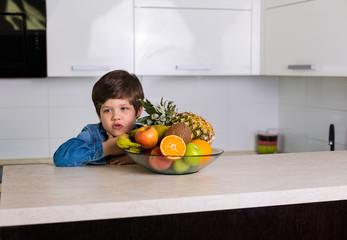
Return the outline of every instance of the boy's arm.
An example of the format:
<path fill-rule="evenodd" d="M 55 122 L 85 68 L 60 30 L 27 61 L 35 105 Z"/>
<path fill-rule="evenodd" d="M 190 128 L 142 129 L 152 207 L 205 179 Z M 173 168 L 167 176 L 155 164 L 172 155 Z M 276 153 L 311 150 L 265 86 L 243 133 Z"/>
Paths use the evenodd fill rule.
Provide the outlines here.
<path fill-rule="evenodd" d="M 107 156 L 113 154 L 123 154 L 124 152 L 119 149 L 116 143 L 116 139 L 112 139 L 108 138 L 106 141 L 101 135 L 97 134 L 97 132 L 93 126 L 86 126 L 77 137 L 70 139 L 61 145 L 54 154 L 53 159 L 56 166 L 64 167 L 75 166 L 83 166 L 89 163 L 98 164 L 106 164 L 106 159 L 101 159 Z M 105 148 L 103 147 L 105 142 Z"/>
<path fill-rule="evenodd" d="M 103 149 L 102 142 L 97 142 L 89 143 L 79 138 L 72 138 L 67 141 L 60 146 L 54 154 L 53 159 L 56 166 L 62 167 L 79 166 L 83 166 L 87 165 L 90 161 L 96 161 L 100 160 L 103 156 Z"/>
<path fill-rule="evenodd" d="M 119 148 L 116 142 L 118 138 L 108 134 L 108 139 L 103 142 L 101 141 L 97 142 L 89 141 L 91 134 L 87 129 L 84 129 L 79 135 L 78 137 L 70 139 L 66 142 L 61 145 L 55 153 L 53 157 L 54 163 L 56 166 L 63 167 L 80 166 L 84 166 L 93 161 L 94 162 L 111 155 L 121 155 L 125 153 L 123 149 Z M 106 161 L 102 164 L 106 164 Z"/>

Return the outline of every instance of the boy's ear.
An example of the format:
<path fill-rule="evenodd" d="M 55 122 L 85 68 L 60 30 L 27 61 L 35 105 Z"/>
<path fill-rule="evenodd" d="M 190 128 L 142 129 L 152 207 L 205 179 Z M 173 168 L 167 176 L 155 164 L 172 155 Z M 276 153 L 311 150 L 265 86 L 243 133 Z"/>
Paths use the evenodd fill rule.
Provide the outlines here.
<path fill-rule="evenodd" d="M 138 111 L 136 117 L 137 118 L 139 118 L 141 116 L 143 109 L 143 107 L 141 106 Z"/>

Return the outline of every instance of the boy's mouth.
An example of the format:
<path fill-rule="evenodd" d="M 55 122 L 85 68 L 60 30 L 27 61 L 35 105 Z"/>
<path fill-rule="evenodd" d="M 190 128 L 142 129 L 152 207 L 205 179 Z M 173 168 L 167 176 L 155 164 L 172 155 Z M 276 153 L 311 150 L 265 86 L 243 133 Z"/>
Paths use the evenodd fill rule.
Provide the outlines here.
<path fill-rule="evenodd" d="M 114 124 L 113 127 L 114 129 L 118 129 L 122 128 L 122 125 L 120 124 Z"/>

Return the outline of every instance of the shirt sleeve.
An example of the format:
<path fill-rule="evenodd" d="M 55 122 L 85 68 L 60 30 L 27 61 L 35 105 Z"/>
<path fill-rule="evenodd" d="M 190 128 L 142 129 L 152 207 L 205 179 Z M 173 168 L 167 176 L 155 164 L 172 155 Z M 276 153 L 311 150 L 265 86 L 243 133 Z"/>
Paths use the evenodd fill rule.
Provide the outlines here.
<path fill-rule="evenodd" d="M 55 166 L 61 167 L 84 166 L 89 163 L 96 164 L 105 164 L 106 160 L 99 162 L 95 162 L 103 159 L 103 148 L 102 141 L 93 142 L 91 134 L 88 130 L 84 129 L 76 138 L 72 138 L 67 141 L 60 146 L 54 154 L 53 158 Z"/>

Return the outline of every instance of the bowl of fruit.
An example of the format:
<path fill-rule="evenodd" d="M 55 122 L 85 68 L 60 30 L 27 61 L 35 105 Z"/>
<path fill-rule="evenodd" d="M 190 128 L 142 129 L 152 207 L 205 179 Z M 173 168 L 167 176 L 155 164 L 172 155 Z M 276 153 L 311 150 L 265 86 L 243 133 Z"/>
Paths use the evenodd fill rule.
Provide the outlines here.
<path fill-rule="evenodd" d="M 181 157 L 173 156 L 163 156 L 160 151 L 160 147 L 156 147 L 149 153 L 135 153 L 125 150 L 128 155 L 138 164 L 142 166 L 152 172 L 162 174 L 177 175 L 195 173 L 207 166 L 214 161 L 223 153 L 223 149 L 212 148 L 212 154 L 206 155 L 189 155 L 187 154 Z"/>
<path fill-rule="evenodd" d="M 138 164 L 144 167 L 153 173 L 168 174 L 184 174 L 195 173 L 204 168 L 216 160 L 224 151 L 219 148 L 212 148 L 211 145 L 214 139 L 214 132 L 211 124 L 201 117 L 195 114 L 186 112 L 177 114 L 175 105 L 171 102 L 161 101 L 160 105 L 154 105 L 150 102 L 140 100 L 141 104 L 149 115 L 138 120 L 138 123 L 144 124 L 144 126 L 133 130 L 129 133 L 121 135 L 117 141 L 118 146 L 125 149 L 126 154 Z"/>

